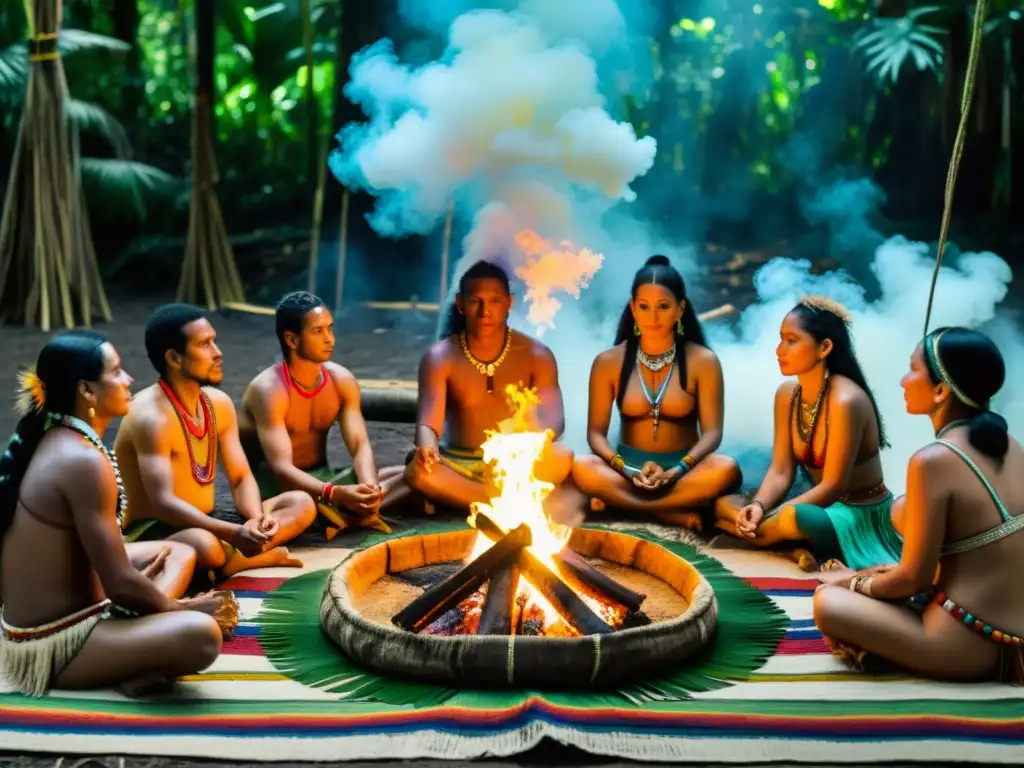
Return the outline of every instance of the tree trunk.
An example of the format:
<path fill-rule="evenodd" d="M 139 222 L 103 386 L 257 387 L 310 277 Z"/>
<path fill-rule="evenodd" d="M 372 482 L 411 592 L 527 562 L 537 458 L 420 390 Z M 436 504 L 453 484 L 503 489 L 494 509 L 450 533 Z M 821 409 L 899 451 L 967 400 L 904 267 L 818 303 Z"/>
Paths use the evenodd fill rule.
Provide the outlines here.
<path fill-rule="evenodd" d="M 145 156 L 145 132 L 140 130 L 140 113 L 143 102 L 143 90 L 144 83 L 141 54 L 138 44 L 138 32 L 140 21 L 138 6 L 138 0 L 111 0 L 109 12 L 112 20 L 114 37 L 130 45 L 125 57 L 125 77 L 120 87 L 122 111 L 128 134 L 134 138 L 137 159 Z"/>
<path fill-rule="evenodd" d="M 197 0 L 194 7 L 195 21 L 195 92 L 193 114 L 192 164 L 191 176 L 192 186 L 190 217 L 185 259 L 178 289 L 178 300 L 198 304 L 200 291 L 204 305 L 212 310 L 228 303 L 245 302 L 244 293 L 222 215 L 216 191 L 217 174 L 215 165 L 212 109 L 214 90 L 216 31 L 215 0 Z"/>
<path fill-rule="evenodd" d="M 62 17 L 62 0 L 26 0 L 26 12 L 31 28 L 28 85 L 0 227 L 0 305 L 4 308 L 2 318 L 38 325 L 47 332 L 55 320 L 69 329 L 77 324 L 91 325 L 95 309 L 107 321 L 112 318 L 101 281 L 79 177 L 79 148 L 77 131 L 66 118 L 65 106 L 69 97 L 65 74 L 57 45 Z"/>

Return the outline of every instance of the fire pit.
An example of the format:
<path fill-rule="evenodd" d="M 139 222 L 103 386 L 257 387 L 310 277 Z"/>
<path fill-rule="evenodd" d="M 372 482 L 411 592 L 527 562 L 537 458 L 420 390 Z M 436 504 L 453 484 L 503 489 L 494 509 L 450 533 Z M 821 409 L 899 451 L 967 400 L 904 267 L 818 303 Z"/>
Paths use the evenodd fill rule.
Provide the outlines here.
<path fill-rule="evenodd" d="M 696 654 L 710 639 L 717 625 L 717 605 L 711 586 L 690 563 L 656 543 L 609 530 L 567 528 L 550 520 L 542 505 L 552 486 L 537 480 L 532 469 L 552 436 L 525 428 L 532 393 L 509 388 L 514 417 L 484 443 L 484 459 L 493 465 L 496 492 L 488 504 L 475 504 L 469 521 L 475 530 L 394 539 L 352 554 L 336 568 L 325 588 L 320 607 L 321 625 L 348 656 L 380 672 L 448 684 L 558 688 L 612 685 L 662 672 Z"/>

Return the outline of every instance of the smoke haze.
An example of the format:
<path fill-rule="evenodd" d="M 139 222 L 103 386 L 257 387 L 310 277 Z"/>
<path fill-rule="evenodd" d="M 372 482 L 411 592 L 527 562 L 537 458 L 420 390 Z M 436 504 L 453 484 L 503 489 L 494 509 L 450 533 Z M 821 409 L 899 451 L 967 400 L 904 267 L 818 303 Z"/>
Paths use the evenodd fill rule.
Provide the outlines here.
<path fill-rule="evenodd" d="M 452 247 L 458 257 L 452 292 L 463 269 L 482 258 L 500 263 L 512 273 L 526 265 L 526 254 L 514 244 L 516 234 L 527 228 L 556 244 L 567 240 L 604 257 L 601 268 L 577 301 L 561 290 L 559 312 L 543 337 L 558 359 L 566 409 L 566 442 L 577 451 L 586 451 L 587 385 L 592 359 L 611 344 L 635 272 L 652 253 L 664 253 L 683 274 L 692 290 L 705 277 L 692 243 L 674 231 L 669 238 L 644 218 L 644 199 L 637 199 L 633 184 L 652 168 L 658 148 L 652 137 L 639 137 L 614 107 L 622 95 L 641 92 L 651 80 L 649 44 L 643 37 L 656 16 L 648 3 L 607 0 L 493 0 L 399 0 L 404 22 L 447 41 L 444 55 L 423 67 L 401 63 L 390 41 L 381 41 L 354 56 L 347 97 L 362 105 L 369 122 L 345 127 L 329 164 L 342 183 L 368 190 L 378 200 L 369 222 L 384 237 L 434 232 L 451 209 L 470 232 Z M 864 174 L 834 169 L 813 135 L 794 135 L 780 157 L 798 180 L 801 212 L 811 230 L 822 235 L 827 254 L 850 270 L 812 276 L 810 261 L 775 258 L 760 269 L 754 281 L 758 299 L 735 320 L 708 324 L 705 330 L 723 365 L 726 389 L 725 439 L 721 449 L 742 459 L 746 486 L 759 484 L 772 438 L 772 401 L 781 377 L 774 357 L 780 322 L 802 294 L 823 294 L 845 305 L 852 313 L 856 349 L 883 416 L 893 447 L 882 454 L 887 485 L 900 492 L 909 456 L 932 437 L 928 420 L 905 414 L 899 381 L 921 336 L 934 256 L 932 245 L 886 235 L 874 223 L 884 195 Z M 990 333 L 1007 359 L 1008 380 L 995 405 L 1017 434 L 1024 425 L 1024 346 L 1016 320 L 998 311 L 1013 276 L 1007 263 L 993 253 L 957 254 L 951 244 L 939 281 L 931 325 L 967 325 Z M 528 321 L 522 285 L 512 324 L 536 335 L 538 326 Z"/>

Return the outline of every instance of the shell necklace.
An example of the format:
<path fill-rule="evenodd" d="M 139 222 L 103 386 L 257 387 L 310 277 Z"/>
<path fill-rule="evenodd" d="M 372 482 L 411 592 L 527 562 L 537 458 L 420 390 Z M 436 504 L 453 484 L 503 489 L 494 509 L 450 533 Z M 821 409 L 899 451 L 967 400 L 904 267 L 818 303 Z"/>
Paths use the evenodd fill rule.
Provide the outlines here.
<path fill-rule="evenodd" d="M 112 466 L 118 490 L 118 499 L 116 513 L 118 528 L 122 527 L 124 513 L 127 507 L 127 498 L 117 460 L 113 453 L 108 449 L 91 426 L 84 421 L 71 415 L 51 414 L 52 423 L 69 429 L 81 435 L 89 442 L 106 455 Z"/>
<path fill-rule="evenodd" d="M 505 344 L 500 354 L 495 360 L 488 362 L 481 361 L 474 356 L 469 349 L 466 333 L 462 331 L 459 335 L 461 349 L 468 362 L 481 374 L 486 376 L 487 394 L 493 394 L 494 388 L 494 375 L 497 369 L 504 361 L 511 347 L 512 335 L 511 329 L 507 329 Z"/>

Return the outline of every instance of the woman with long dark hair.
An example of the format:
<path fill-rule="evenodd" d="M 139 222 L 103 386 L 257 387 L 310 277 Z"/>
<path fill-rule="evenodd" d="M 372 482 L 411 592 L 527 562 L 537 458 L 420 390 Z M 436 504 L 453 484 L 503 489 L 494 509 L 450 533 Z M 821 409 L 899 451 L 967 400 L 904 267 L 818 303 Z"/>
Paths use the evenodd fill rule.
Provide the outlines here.
<path fill-rule="evenodd" d="M 41 350 L 35 369 L 22 373 L 19 404 L 23 415 L 0 461 L 0 675 L 26 695 L 41 695 L 51 688 L 92 688 L 118 685 L 126 694 L 139 694 L 209 666 L 220 652 L 223 628 L 230 630 L 237 621 L 237 604 L 230 593 L 219 593 L 186 600 L 171 600 L 154 579 L 169 565 L 168 556 L 185 546 L 165 541 L 134 546 L 136 556 L 149 547 L 150 560 L 140 571 L 121 538 L 120 521 L 127 503 L 115 459 L 100 438 L 110 421 L 128 412 L 131 380 L 112 345 L 98 332 L 74 331 L 55 335 Z M 181 574 L 173 574 L 166 591 L 183 590 Z M 193 551 L 184 580 L 186 586 L 195 555 Z"/>
<path fill-rule="evenodd" d="M 836 655 L 858 667 L 876 667 L 882 659 L 924 676 L 956 680 L 996 679 L 1024 685 L 1024 591 L 1019 588 L 1024 576 L 1024 449 L 1008 434 L 1006 421 L 989 407 L 1005 380 L 1005 365 L 999 350 L 989 338 L 971 329 L 941 328 L 929 334 L 912 353 L 909 370 L 901 381 L 908 413 L 929 416 L 937 439 L 917 452 L 909 462 L 902 514 L 897 518 L 905 545 L 896 567 L 855 572 L 841 568 L 827 570 L 818 578 L 829 585 L 818 588 L 814 602 L 814 619 Z"/>
<path fill-rule="evenodd" d="M 580 490 L 591 498 L 591 509 L 598 512 L 606 506 L 651 516 L 664 522 L 700 529 L 700 509 L 739 486 L 740 474 L 736 461 L 714 452 L 721 442 L 724 407 L 722 371 L 716 355 L 709 349 L 693 306 L 688 300 L 684 280 L 665 256 L 652 256 L 634 277 L 630 299 L 622 314 L 613 347 L 597 356 L 590 374 L 588 441 L 594 454 L 576 457 L 572 476 Z M 613 405 L 621 415 L 621 432 L 618 446 L 613 448 L 607 437 Z"/>
<path fill-rule="evenodd" d="M 775 393 L 775 430 L 771 468 L 752 499 L 735 496 L 721 499 L 715 508 L 719 527 L 761 546 L 774 546 L 784 542 L 808 542 L 810 550 L 797 549 L 796 560 L 806 570 L 815 570 L 819 560 L 837 558 L 858 568 L 898 562 L 902 543 L 891 522 L 893 496 L 884 483 L 879 450 L 888 446 L 883 423 L 854 350 L 848 313 L 839 304 L 821 297 L 805 297 L 786 315 L 781 326 L 777 355 L 781 373 L 797 379 L 783 383 Z M 800 466 L 811 477 L 812 488 L 783 504 Z"/>

